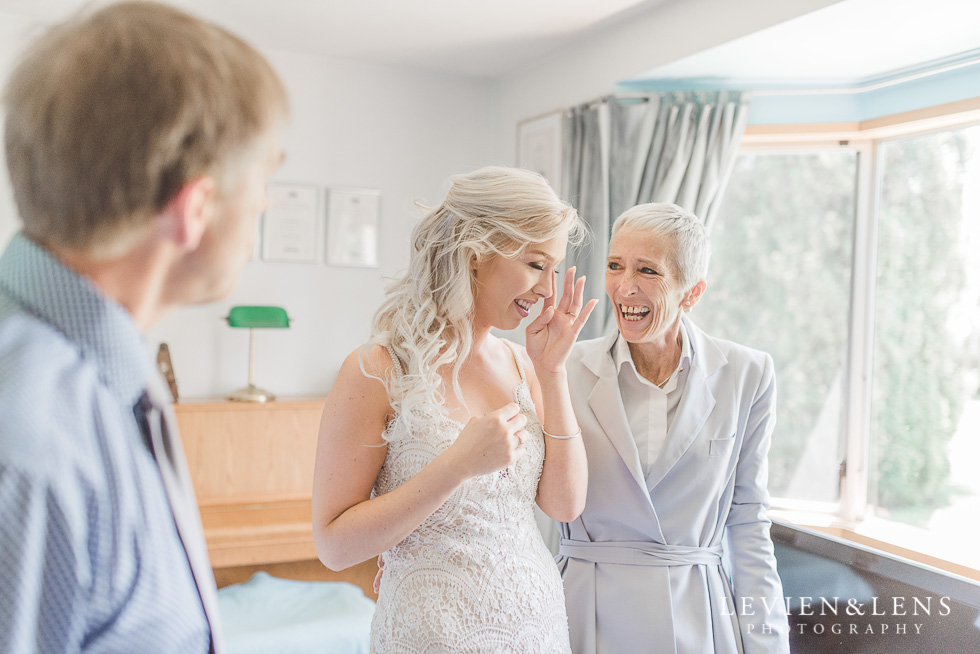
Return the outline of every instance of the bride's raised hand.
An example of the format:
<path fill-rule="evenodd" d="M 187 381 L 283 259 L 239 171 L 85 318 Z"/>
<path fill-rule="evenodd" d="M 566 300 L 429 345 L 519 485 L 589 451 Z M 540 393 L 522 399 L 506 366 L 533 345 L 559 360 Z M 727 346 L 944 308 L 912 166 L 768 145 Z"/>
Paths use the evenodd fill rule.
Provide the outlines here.
<path fill-rule="evenodd" d="M 558 372 L 562 367 L 578 335 L 598 302 L 598 299 L 591 299 L 583 308 L 585 276 L 575 279 L 575 268 L 571 267 L 565 274 L 562 295 L 556 306 L 554 294 L 545 300 L 541 314 L 527 326 L 525 343 L 527 352 L 539 373 L 547 372 L 551 373 Z"/>

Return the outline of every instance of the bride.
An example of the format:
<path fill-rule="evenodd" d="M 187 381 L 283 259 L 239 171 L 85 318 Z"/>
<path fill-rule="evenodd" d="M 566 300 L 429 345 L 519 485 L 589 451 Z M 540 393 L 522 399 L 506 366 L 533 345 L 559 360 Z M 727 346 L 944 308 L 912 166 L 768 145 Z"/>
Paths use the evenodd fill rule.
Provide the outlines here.
<path fill-rule="evenodd" d="M 569 398 L 564 361 L 597 300 L 583 306 L 584 277 L 575 282 L 572 269 L 560 281 L 556 276 L 568 242 L 581 242 L 586 230 L 574 209 L 559 200 L 541 175 L 518 169 L 489 167 L 455 178 L 443 204 L 428 213 L 413 232 L 414 249 L 407 275 L 391 284 L 374 320 L 370 341 L 346 358 L 328 397 L 321 422 L 314 480 L 313 519 L 317 554 L 326 566 L 336 571 L 383 553 L 384 574 L 372 627 L 372 652 L 521 652 L 537 654 L 570 652 L 561 578 L 534 522 L 533 502 L 556 521 L 571 522 L 584 510 L 588 464 Z M 543 312 L 526 327 L 527 350 L 491 334 L 491 328 L 514 330 L 540 300 Z M 557 284 L 564 284 L 560 302 L 555 297 Z"/>

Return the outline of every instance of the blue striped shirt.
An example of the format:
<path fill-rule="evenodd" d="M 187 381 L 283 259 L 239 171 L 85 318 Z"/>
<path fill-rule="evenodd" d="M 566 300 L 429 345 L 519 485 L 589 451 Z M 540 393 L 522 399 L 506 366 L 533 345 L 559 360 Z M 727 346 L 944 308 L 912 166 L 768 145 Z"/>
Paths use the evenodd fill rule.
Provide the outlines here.
<path fill-rule="evenodd" d="M 208 623 L 173 517 L 157 465 L 142 439 L 132 407 L 147 386 L 152 367 L 145 342 L 128 312 L 22 235 L 15 236 L 0 260 L 0 652 L 135 652 L 208 652 L 210 638 Z"/>

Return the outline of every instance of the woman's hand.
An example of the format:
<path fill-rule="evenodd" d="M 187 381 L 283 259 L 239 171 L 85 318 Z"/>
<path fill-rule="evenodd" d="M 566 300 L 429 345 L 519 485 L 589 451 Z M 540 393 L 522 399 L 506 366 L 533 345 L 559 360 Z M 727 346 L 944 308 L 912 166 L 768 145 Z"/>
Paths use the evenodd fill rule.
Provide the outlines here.
<path fill-rule="evenodd" d="M 447 452 L 456 457 L 459 468 L 467 478 L 491 473 L 513 464 L 524 454 L 523 440 L 527 433 L 524 429 L 527 419 L 516 403 L 509 403 L 503 407 L 479 417 L 470 419 Z"/>
<path fill-rule="evenodd" d="M 526 349 L 538 373 L 556 373 L 560 371 L 577 337 L 597 303 L 597 299 L 590 300 L 583 310 L 583 300 L 585 280 L 584 276 L 575 280 L 573 267 L 566 272 L 562 297 L 556 307 L 554 295 L 546 299 L 541 314 L 526 327 Z"/>

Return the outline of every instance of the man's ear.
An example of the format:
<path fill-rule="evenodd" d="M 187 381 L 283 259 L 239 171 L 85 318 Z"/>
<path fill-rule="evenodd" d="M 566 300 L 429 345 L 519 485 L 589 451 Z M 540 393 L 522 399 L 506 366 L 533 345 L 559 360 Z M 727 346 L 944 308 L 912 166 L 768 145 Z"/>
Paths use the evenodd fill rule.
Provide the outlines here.
<path fill-rule="evenodd" d="M 217 192 L 217 184 L 212 176 L 203 175 L 185 183 L 167 207 L 165 211 L 169 219 L 169 229 L 175 242 L 184 249 L 195 250 L 198 246 L 213 217 Z"/>

